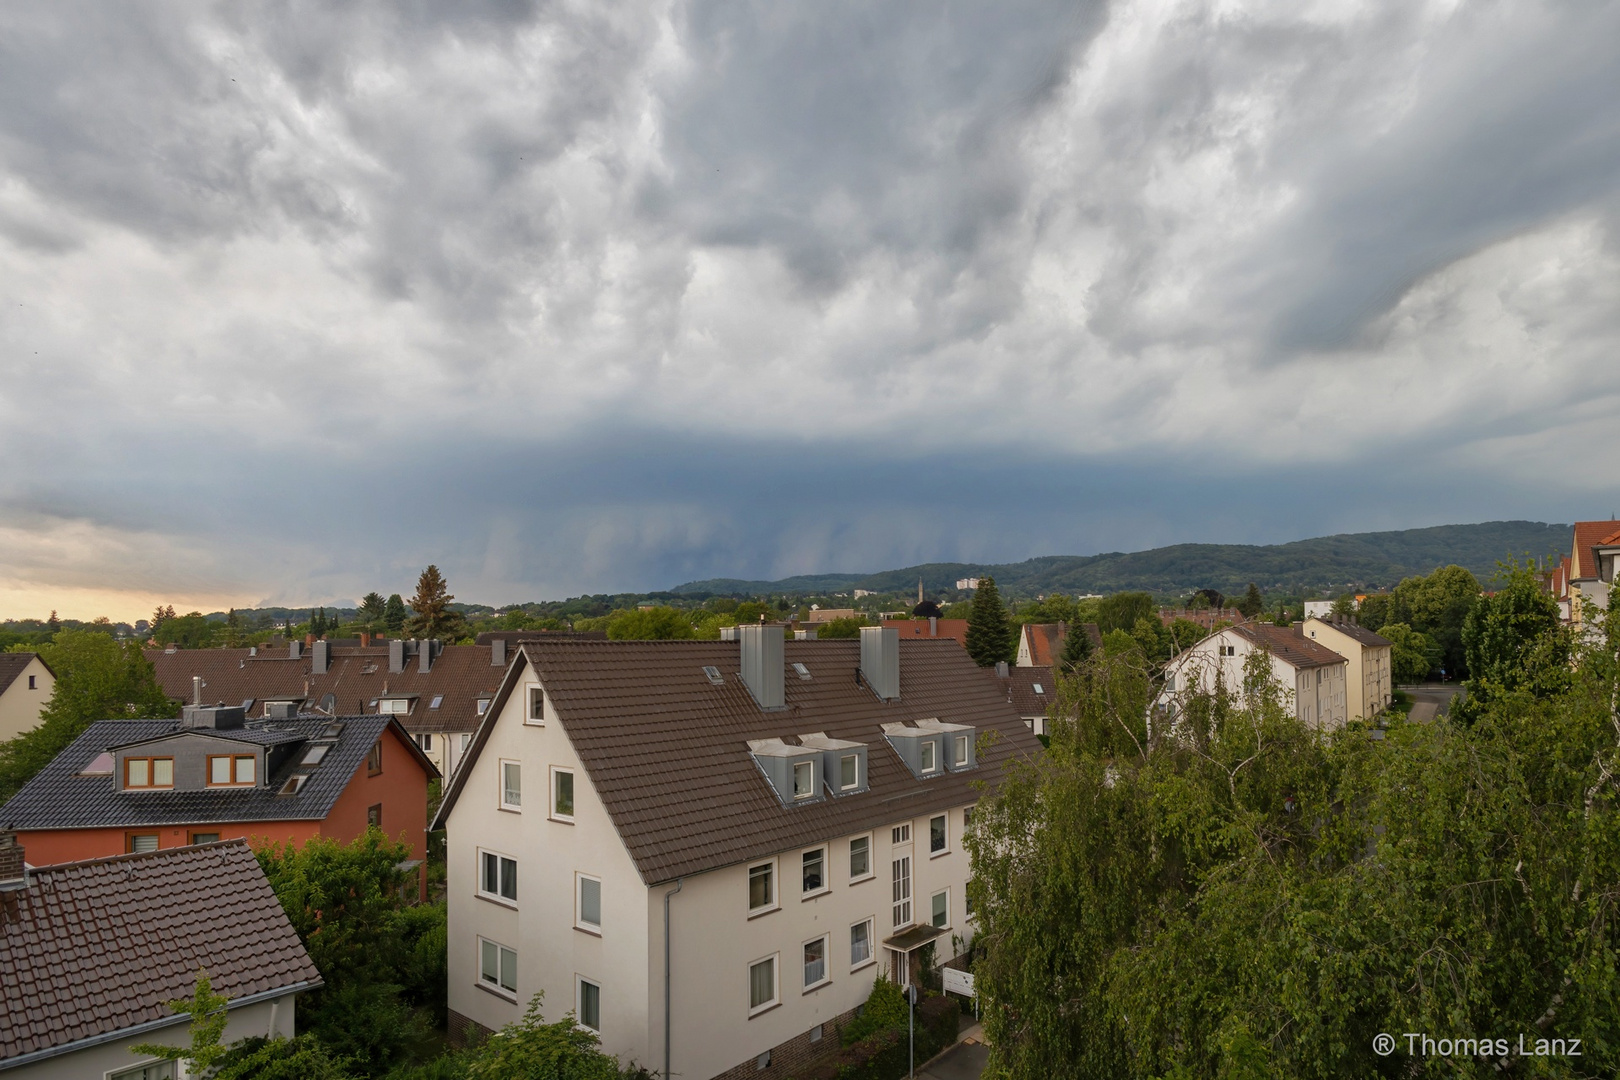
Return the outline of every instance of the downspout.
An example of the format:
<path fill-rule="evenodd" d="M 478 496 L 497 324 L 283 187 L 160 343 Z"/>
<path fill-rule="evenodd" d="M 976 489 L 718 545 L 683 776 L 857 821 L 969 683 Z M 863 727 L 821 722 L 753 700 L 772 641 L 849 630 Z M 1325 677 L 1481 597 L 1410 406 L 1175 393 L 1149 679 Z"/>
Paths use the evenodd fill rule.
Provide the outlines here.
<path fill-rule="evenodd" d="M 665 971 L 664 1019 L 665 1023 L 664 1040 L 664 1080 L 671 1080 L 671 1021 L 672 1008 L 671 995 L 671 969 L 670 908 L 671 898 L 683 889 L 684 878 L 678 878 L 676 887 L 664 894 L 664 949 Z"/>

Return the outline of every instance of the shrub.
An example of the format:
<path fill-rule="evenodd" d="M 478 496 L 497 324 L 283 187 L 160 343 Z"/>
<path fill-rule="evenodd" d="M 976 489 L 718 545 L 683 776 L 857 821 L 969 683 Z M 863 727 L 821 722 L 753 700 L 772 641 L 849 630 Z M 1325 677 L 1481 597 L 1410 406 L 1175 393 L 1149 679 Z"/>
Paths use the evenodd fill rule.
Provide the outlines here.
<path fill-rule="evenodd" d="M 906 1075 L 913 1056 L 913 1049 L 907 1033 L 907 1019 L 902 998 L 899 1023 L 868 1034 L 851 1045 L 845 1046 L 810 1070 L 800 1075 L 799 1080 L 898 1080 Z M 950 1046 L 956 1039 L 961 1011 L 955 1002 L 942 996 L 931 996 L 920 1002 L 916 1009 L 915 1062 L 919 1066 Z"/>
<path fill-rule="evenodd" d="M 904 1025 L 907 1020 L 907 1006 L 899 986 L 880 974 L 877 978 L 861 1014 L 841 1031 L 841 1040 L 846 1047 L 874 1033 L 898 1025 Z"/>

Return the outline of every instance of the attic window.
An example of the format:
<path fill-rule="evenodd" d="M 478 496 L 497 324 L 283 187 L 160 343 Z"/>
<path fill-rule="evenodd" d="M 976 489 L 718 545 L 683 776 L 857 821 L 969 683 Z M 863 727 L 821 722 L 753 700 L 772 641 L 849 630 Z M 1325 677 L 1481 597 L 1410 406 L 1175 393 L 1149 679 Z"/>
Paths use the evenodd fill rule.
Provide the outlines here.
<path fill-rule="evenodd" d="M 807 761 L 795 763 L 793 773 L 793 798 L 798 799 L 809 798 L 815 794 L 815 770 L 814 763 Z"/>
<path fill-rule="evenodd" d="M 711 684 L 717 686 L 724 686 L 724 679 L 719 669 L 714 666 L 703 666 L 703 672 Z"/>
<path fill-rule="evenodd" d="M 313 766 L 319 764 L 330 749 L 330 745 L 318 744 L 311 747 L 306 753 L 300 764 Z"/>
<path fill-rule="evenodd" d="M 278 792 L 279 795 L 293 795 L 299 792 L 308 779 L 307 775 L 294 775 L 287 780 Z"/>
<path fill-rule="evenodd" d="M 1044 695 L 1045 691 L 1041 683 L 1033 683 L 1033 692 L 1038 695 Z"/>
<path fill-rule="evenodd" d="M 114 759 L 112 754 L 107 752 L 101 752 L 77 775 L 84 776 L 111 776 L 114 771 Z"/>
<path fill-rule="evenodd" d="M 334 723 L 328 725 L 322 732 L 320 737 L 325 738 L 337 738 L 343 729 L 343 723 Z"/>
<path fill-rule="evenodd" d="M 491 700 L 490 698 L 478 698 L 476 704 L 476 714 L 482 716 L 486 713 L 489 707 Z"/>
<path fill-rule="evenodd" d="M 430 702 L 429 709 L 439 709 L 443 700 L 443 695 L 434 695 Z"/>
<path fill-rule="evenodd" d="M 792 664 L 793 669 L 801 680 L 809 680 L 812 676 L 804 663 L 796 662 Z"/>

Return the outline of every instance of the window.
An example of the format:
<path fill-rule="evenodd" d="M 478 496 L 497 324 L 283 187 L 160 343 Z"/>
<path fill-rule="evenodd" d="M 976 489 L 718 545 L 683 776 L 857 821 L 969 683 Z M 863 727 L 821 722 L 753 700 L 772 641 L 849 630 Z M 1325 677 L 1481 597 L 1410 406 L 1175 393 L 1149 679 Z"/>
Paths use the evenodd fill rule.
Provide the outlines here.
<path fill-rule="evenodd" d="M 751 914 L 775 907 L 774 892 L 774 863 L 765 863 L 749 868 L 749 910 Z"/>
<path fill-rule="evenodd" d="M 937 928 L 943 928 L 948 926 L 948 903 L 949 889 L 934 893 L 931 898 L 931 925 Z"/>
<path fill-rule="evenodd" d="M 796 662 L 791 665 L 798 677 L 802 680 L 809 680 L 811 675 L 807 666 L 800 662 Z"/>
<path fill-rule="evenodd" d="M 963 828 L 965 832 L 971 825 L 973 810 L 972 806 L 963 809 Z"/>
<path fill-rule="evenodd" d="M 1174 692 L 1176 688 L 1176 675 L 1173 671 L 1165 674 L 1165 682 L 1164 689 L 1169 692 Z"/>
<path fill-rule="evenodd" d="M 431 733 L 418 733 L 414 737 L 417 744 L 424 753 L 431 753 L 433 746 L 433 738 Z"/>
<path fill-rule="evenodd" d="M 173 788 L 173 759 L 169 757 L 155 758 L 138 757 L 125 758 L 126 772 L 125 788 Z"/>
<path fill-rule="evenodd" d="M 158 850 L 159 844 L 159 838 L 157 834 L 151 833 L 136 834 L 132 833 L 127 836 L 127 850 L 131 853 L 138 853 L 149 852 Z"/>
<path fill-rule="evenodd" d="M 430 710 L 435 710 L 441 707 L 443 700 L 443 694 L 439 695 L 434 695 L 430 701 L 429 706 Z"/>
<path fill-rule="evenodd" d="M 309 749 L 301 760 L 301 764 L 313 766 L 320 763 L 331 748 L 329 744 L 316 744 Z"/>
<path fill-rule="evenodd" d="M 367 809 L 367 816 L 368 828 L 382 829 L 382 803 L 370 805 Z"/>
<path fill-rule="evenodd" d="M 516 810 L 521 807 L 521 768 L 518 762 L 500 761 L 501 792 L 501 808 Z"/>
<path fill-rule="evenodd" d="M 958 767 L 966 766 L 969 761 L 969 740 L 967 735 L 959 735 L 954 738 L 954 765 Z"/>
<path fill-rule="evenodd" d="M 1037 682 L 1032 684 L 1033 692 L 1037 695 L 1045 695 L 1043 684 Z"/>
<path fill-rule="evenodd" d="M 158 1061 L 110 1074 L 107 1080 L 174 1080 L 176 1074 L 174 1061 Z"/>
<path fill-rule="evenodd" d="M 389 698 L 380 700 L 379 707 L 379 712 L 384 715 L 408 715 L 411 710 L 411 698 Z"/>
<path fill-rule="evenodd" d="M 808 990 L 828 982 L 827 948 L 828 938 L 824 935 L 802 945 L 802 952 L 804 988 Z"/>
<path fill-rule="evenodd" d="M 480 980 L 486 986 L 502 994 L 515 999 L 517 956 L 515 951 L 495 942 L 480 938 Z"/>
<path fill-rule="evenodd" d="M 189 839 L 189 843 L 193 845 L 212 843 L 220 841 L 220 834 L 217 832 L 191 832 Z"/>
<path fill-rule="evenodd" d="M 480 851 L 480 869 L 479 892 L 487 896 L 513 902 L 517 901 L 517 864 L 515 860 L 492 852 Z"/>
<path fill-rule="evenodd" d="M 777 1004 L 778 1000 L 776 966 L 776 955 L 753 962 L 749 966 L 749 995 L 750 1016 Z"/>
<path fill-rule="evenodd" d="M 208 786 L 213 787 L 236 786 L 252 786 L 256 781 L 256 757 L 252 755 L 209 755 L 207 759 L 208 771 Z"/>
<path fill-rule="evenodd" d="M 802 857 L 802 892 L 806 895 L 822 892 L 827 887 L 827 883 L 825 870 L 826 848 L 819 848 L 804 853 Z"/>
<path fill-rule="evenodd" d="M 601 991 L 600 986 L 583 978 L 578 978 L 577 985 L 576 1018 L 579 1025 L 599 1034 L 601 1029 L 600 1001 Z"/>
<path fill-rule="evenodd" d="M 930 834 L 930 854 L 936 854 L 945 852 L 947 848 L 947 817 L 943 814 L 932 817 L 929 824 Z"/>
<path fill-rule="evenodd" d="M 591 931 L 600 932 L 601 926 L 601 880 L 579 873 L 577 877 L 578 885 L 577 926 Z"/>
<path fill-rule="evenodd" d="M 491 699 L 487 698 L 478 698 L 476 702 L 476 715 L 481 716 L 485 715 L 489 707 Z"/>
<path fill-rule="evenodd" d="M 849 874 L 851 881 L 862 879 L 871 875 L 871 839 L 868 835 L 849 840 Z"/>
<path fill-rule="evenodd" d="M 553 817 L 572 821 L 574 813 L 574 775 L 572 771 L 553 768 L 552 776 Z"/>
<path fill-rule="evenodd" d="M 525 722 L 537 724 L 544 724 L 544 690 L 539 687 L 530 687 L 528 691 L 528 709 Z"/>
<path fill-rule="evenodd" d="M 891 840 L 893 844 L 909 843 L 910 839 L 910 823 L 905 824 L 893 827 Z"/>
<path fill-rule="evenodd" d="M 794 763 L 793 770 L 793 793 L 796 800 L 810 797 L 815 794 L 814 779 L 814 765 L 811 761 Z"/>
<path fill-rule="evenodd" d="M 871 918 L 850 926 L 850 963 L 852 970 L 871 962 L 873 958 L 873 928 Z"/>
<path fill-rule="evenodd" d="M 29 675 L 28 688 L 31 689 L 37 689 L 37 676 L 33 675 Z"/>
<path fill-rule="evenodd" d="M 911 925 L 913 921 L 911 898 L 911 856 L 904 856 L 894 860 L 892 864 L 892 925 L 897 928 Z"/>
<path fill-rule="evenodd" d="M 471 735 L 467 733 L 464 733 L 459 736 L 459 748 L 463 753 L 470 747 Z"/>
<path fill-rule="evenodd" d="M 931 738 L 921 741 L 919 745 L 920 755 L 920 771 L 924 773 L 934 772 L 937 768 L 937 741 Z"/>
<path fill-rule="evenodd" d="M 840 790 L 851 790 L 859 786 L 859 755 L 851 754 L 840 758 Z"/>
<path fill-rule="evenodd" d="M 704 666 L 702 670 L 705 676 L 712 685 L 719 686 L 724 686 L 724 679 L 718 667 L 711 666 Z"/>
<path fill-rule="evenodd" d="M 266 700 L 263 705 L 263 716 L 269 717 L 278 712 L 284 714 L 286 709 L 296 704 L 296 702 L 290 701 L 272 701 Z"/>
<path fill-rule="evenodd" d="M 368 753 L 367 760 L 367 766 L 368 776 L 374 776 L 380 774 L 383 768 L 383 755 L 381 739 L 379 738 Z"/>

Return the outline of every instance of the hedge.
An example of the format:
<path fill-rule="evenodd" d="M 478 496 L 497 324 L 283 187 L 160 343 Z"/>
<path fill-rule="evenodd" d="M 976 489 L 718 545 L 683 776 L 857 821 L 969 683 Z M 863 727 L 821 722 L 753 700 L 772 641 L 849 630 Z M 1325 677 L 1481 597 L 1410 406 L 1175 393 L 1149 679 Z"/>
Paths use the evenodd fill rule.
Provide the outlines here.
<path fill-rule="evenodd" d="M 906 1075 L 910 1059 L 906 1026 L 879 1031 L 837 1051 L 808 1071 L 798 1074 L 798 1080 L 900 1080 Z M 916 1007 L 915 1061 L 919 1066 L 955 1042 L 961 1014 L 960 1008 L 954 1000 L 943 996 L 929 996 Z"/>

